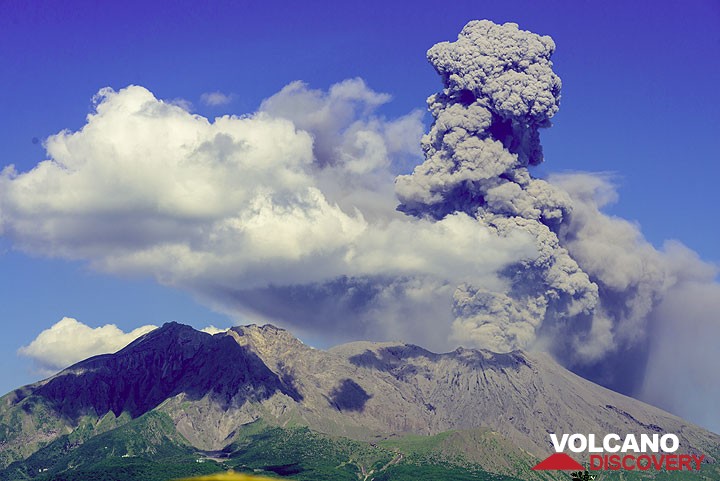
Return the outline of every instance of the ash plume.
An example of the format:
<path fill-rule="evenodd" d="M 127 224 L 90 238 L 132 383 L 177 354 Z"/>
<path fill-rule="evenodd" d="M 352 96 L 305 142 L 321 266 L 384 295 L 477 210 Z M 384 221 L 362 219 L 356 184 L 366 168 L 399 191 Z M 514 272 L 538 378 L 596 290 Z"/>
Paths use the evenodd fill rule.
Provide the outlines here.
<path fill-rule="evenodd" d="M 587 321 L 596 311 L 599 303 L 598 288 L 559 242 L 558 231 L 572 213 L 572 201 L 567 193 L 543 180 L 533 178 L 527 169 L 543 161 L 539 130 L 550 126 L 550 120 L 559 108 L 561 81 L 552 70 L 550 58 L 555 48 L 552 38 L 520 30 L 516 24 L 496 25 L 488 20 L 468 23 L 454 43 L 439 43 L 429 50 L 428 59 L 442 78 L 444 89 L 427 100 L 435 122 L 421 142 L 426 160 L 410 175 L 397 177 L 396 190 L 401 203 L 398 209 L 415 217 L 441 219 L 454 212 L 463 212 L 504 233 L 520 230 L 529 233 L 535 241 L 539 257 L 509 266 L 504 273 L 507 289 L 503 292 L 491 291 L 480 285 L 466 284 L 456 290 L 454 331 L 456 339 L 467 339 L 491 349 L 505 351 L 532 345 L 541 326 L 548 320 L 558 323 Z"/>
<path fill-rule="evenodd" d="M 400 201 L 399 210 L 416 218 L 440 220 L 461 211 L 504 236 L 520 231 L 533 238 L 538 256 L 508 265 L 499 273 L 505 282 L 501 290 L 471 280 L 460 285 L 453 294 L 452 340 L 498 351 L 533 348 L 551 351 L 565 365 L 602 384 L 684 413 L 688 410 L 657 381 L 663 376 L 653 366 L 681 363 L 677 356 L 669 362 L 657 350 L 659 345 L 667 346 L 683 329 L 666 299 L 676 299 L 677 292 L 696 292 L 698 285 L 717 291 L 713 278 L 715 270 L 679 243 L 670 242 L 660 251 L 645 240 L 636 224 L 604 214 L 601 209 L 617 199 L 611 177 L 597 174 L 571 174 L 551 176 L 548 180 L 533 178 L 530 168 L 544 162 L 539 130 L 549 127 L 559 107 L 561 83 L 550 59 L 555 47 L 551 38 L 520 30 L 516 24 L 497 25 L 487 20 L 467 23 L 455 42 L 442 42 L 428 50 L 428 59 L 442 79 L 443 89 L 427 99 L 435 123 L 421 141 L 425 159 L 411 174 L 396 178 L 396 193 Z M 705 399 L 712 393 L 697 383 L 698 397 Z M 701 369 L 705 376 L 716 380 L 718 376 Z"/>

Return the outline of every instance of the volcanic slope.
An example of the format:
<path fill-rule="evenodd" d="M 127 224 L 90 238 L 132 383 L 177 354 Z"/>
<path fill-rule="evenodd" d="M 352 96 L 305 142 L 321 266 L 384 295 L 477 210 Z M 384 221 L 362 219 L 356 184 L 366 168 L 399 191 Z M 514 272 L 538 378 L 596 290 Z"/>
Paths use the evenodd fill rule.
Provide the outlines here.
<path fill-rule="evenodd" d="M 216 463 L 242 458 L 250 445 L 264 439 L 280 450 L 277 439 L 305 439 L 300 445 L 316 442 L 346 447 L 348 461 L 363 457 L 368 465 L 352 464 L 359 473 L 380 469 L 401 470 L 413 459 L 434 459 L 438 464 L 529 479 L 543 479 L 528 468 L 554 451 L 547 433 L 677 433 L 682 452 L 706 454 L 707 469 L 715 471 L 720 437 L 659 409 L 598 386 L 564 369 L 547 355 L 517 351 L 505 354 L 462 348 L 440 355 L 411 344 L 355 342 L 320 351 L 304 344 L 287 331 L 270 325 L 241 326 L 213 336 L 176 323 L 169 323 L 140 338 L 115 354 L 97 356 L 75 364 L 47 380 L 15 390 L 0 399 L 0 466 L 18 479 L 37 476 L 44 469 L 63 473 L 95 455 L 67 458 L 87 445 L 110 435 L 117 448 L 102 459 L 150 456 L 155 460 L 198 455 Z M 274 463 L 282 466 L 282 456 L 292 456 L 281 449 Z"/>

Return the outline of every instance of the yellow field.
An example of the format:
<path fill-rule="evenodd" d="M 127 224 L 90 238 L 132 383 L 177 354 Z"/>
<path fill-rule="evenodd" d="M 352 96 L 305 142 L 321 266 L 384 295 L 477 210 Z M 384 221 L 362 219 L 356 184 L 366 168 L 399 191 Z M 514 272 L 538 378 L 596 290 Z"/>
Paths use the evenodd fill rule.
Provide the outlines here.
<path fill-rule="evenodd" d="M 273 479 L 271 478 L 254 476 L 241 473 L 237 473 L 231 470 L 227 472 L 191 478 L 184 478 L 176 481 L 277 481 L 277 479 Z"/>

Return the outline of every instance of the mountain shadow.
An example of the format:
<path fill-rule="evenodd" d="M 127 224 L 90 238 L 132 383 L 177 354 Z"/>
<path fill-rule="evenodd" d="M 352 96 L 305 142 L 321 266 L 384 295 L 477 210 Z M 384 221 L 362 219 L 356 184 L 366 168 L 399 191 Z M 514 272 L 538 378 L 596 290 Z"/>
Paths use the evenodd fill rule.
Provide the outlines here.
<path fill-rule="evenodd" d="M 363 411 L 366 403 L 372 396 L 367 393 L 361 386 L 351 379 L 343 379 L 338 386 L 331 391 L 330 396 L 333 405 L 340 411 L 355 411 L 359 412 Z"/>

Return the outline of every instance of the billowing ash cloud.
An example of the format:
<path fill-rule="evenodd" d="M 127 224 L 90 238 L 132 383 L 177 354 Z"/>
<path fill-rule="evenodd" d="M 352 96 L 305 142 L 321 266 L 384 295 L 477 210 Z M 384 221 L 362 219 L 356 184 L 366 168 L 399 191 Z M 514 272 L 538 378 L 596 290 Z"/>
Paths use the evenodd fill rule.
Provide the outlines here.
<path fill-rule="evenodd" d="M 161 100 L 141 86 L 101 90 L 85 126 L 77 132 L 64 131 L 45 140 L 48 159 L 26 173 L 7 166 L 0 175 L 0 232 L 18 249 L 42 255 L 84 260 L 104 272 L 155 276 L 158 282 L 188 291 L 212 307 L 246 320 L 268 321 L 291 327 L 297 333 L 336 339 L 400 339 L 443 350 L 461 344 L 503 351 L 521 348 L 548 349 L 566 365 L 605 385 L 646 399 L 720 430 L 715 407 L 720 379 L 714 363 L 718 327 L 716 270 L 679 243 L 671 241 L 658 250 L 645 240 L 636 224 L 604 214 L 601 209 L 617 199 L 610 177 L 596 174 L 566 174 L 545 180 L 533 178 L 530 169 L 544 160 L 539 135 L 559 109 L 560 81 L 552 69 L 553 40 L 507 25 L 483 21 L 468 23 L 455 42 L 437 44 L 427 54 L 442 80 L 443 89 L 427 100 L 435 122 L 424 138 L 420 112 L 389 120 L 377 112 L 391 97 L 371 90 L 360 78 L 343 81 L 322 92 L 295 81 L 267 100 L 255 114 L 208 119 Z M 691 403 L 663 378 L 666 370 L 683 377 L 683 388 L 694 393 Z M 405 165 L 418 163 L 424 153 L 424 160 L 410 175 L 394 176 Z M 694 327 L 710 334 L 693 338 L 687 333 Z"/>
<path fill-rule="evenodd" d="M 576 322 L 575 318 L 590 318 L 598 305 L 598 288 L 580 268 L 559 241 L 558 230 L 572 210 L 572 202 L 567 193 L 543 180 L 531 178 L 527 167 L 543 162 L 538 130 L 549 126 L 551 118 L 559 109 L 560 79 L 553 72 L 550 57 L 556 47 L 551 39 L 520 30 L 515 24 L 496 25 L 488 20 L 468 23 L 454 43 L 439 43 L 429 50 L 428 58 L 443 80 L 444 89 L 427 100 L 435 121 L 429 133 L 421 140 L 426 159 L 411 175 L 397 177 L 397 193 L 401 201 L 400 210 L 418 217 L 439 219 L 456 212 L 463 212 L 502 232 L 525 231 L 535 240 L 540 256 L 508 267 L 504 272 L 508 287 L 500 293 L 479 284 L 465 284 L 454 295 L 455 312 L 454 333 L 458 340 L 469 340 L 495 350 L 508 350 L 528 347 L 535 341 L 538 328 L 549 320 L 555 323 Z"/>
<path fill-rule="evenodd" d="M 427 160 L 411 175 L 397 178 L 397 190 L 404 212 L 430 214 L 439 219 L 450 212 L 461 210 L 474 214 L 479 205 L 487 205 L 489 211 L 498 211 L 505 214 L 559 221 L 567 209 L 568 199 L 527 174 L 527 165 L 537 165 L 543 161 L 538 129 L 550 126 L 551 118 L 559 109 L 560 79 L 553 71 L 550 57 L 556 47 L 551 38 L 519 30 L 516 24 L 496 25 L 488 20 L 468 23 L 454 43 L 444 42 L 436 45 L 428 51 L 428 58 L 441 77 L 445 88 L 428 99 L 429 108 L 435 119 L 432 129 L 423 140 L 423 148 Z"/>
<path fill-rule="evenodd" d="M 703 363 L 683 360 L 683 353 L 692 349 L 700 359 L 708 355 L 714 342 L 687 335 L 692 326 L 703 325 L 703 332 L 713 333 L 720 329 L 715 308 L 710 300 L 700 301 L 699 291 L 720 291 L 714 280 L 717 271 L 679 243 L 669 241 L 660 252 L 645 240 L 636 224 L 606 215 L 600 209 L 617 198 L 610 179 L 605 175 L 571 174 L 550 177 L 549 181 L 532 178 L 528 168 L 543 161 L 538 129 L 548 127 L 559 106 L 560 80 L 553 72 L 550 57 L 556 47 L 550 38 L 519 30 L 516 24 L 496 25 L 486 20 L 468 23 L 455 42 L 434 45 L 427 57 L 442 78 L 444 89 L 427 100 L 435 121 L 422 142 L 425 160 L 412 174 L 396 178 L 399 210 L 418 218 L 441 220 L 460 211 L 503 233 L 522 231 L 533 238 L 539 255 L 508 266 L 500 272 L 506 286 L 501 291 L 482 283 L 465 282 L 453 293 L 453 339 L 497 350 L 534 347 L 549 350 L 568 365 L 586 376 L 625 393 L 634 394 L 717 428 L 720 420 L 710 414 L 720 378 Z M 693 372 L 694 380 L 686 385 L 699 401 L 687 403 L 663 380 L 668 369 L 674 373 Z M 692 320 L 683 320 L 678 308 L 682 301 L 696 304 Z"/>

